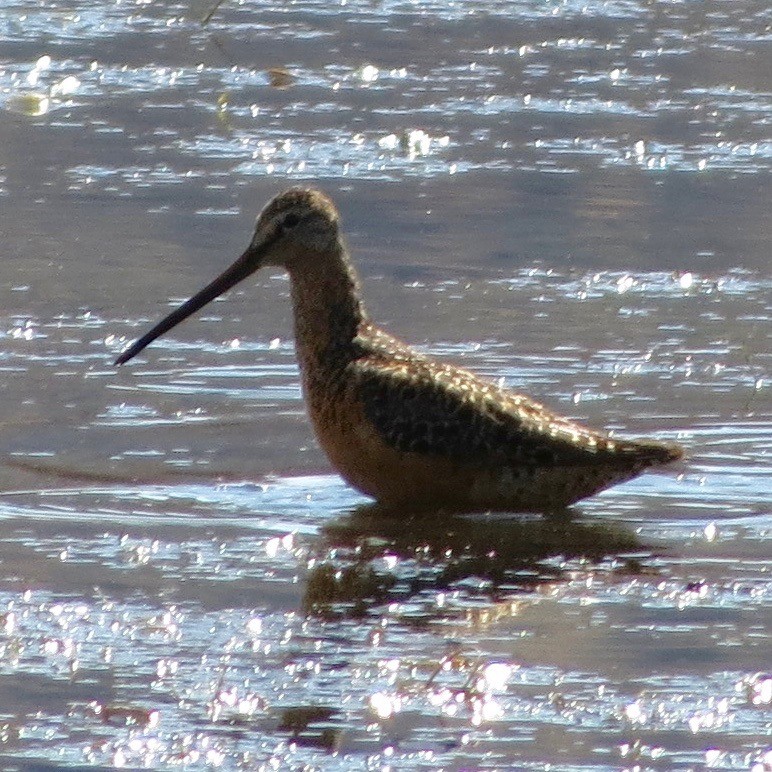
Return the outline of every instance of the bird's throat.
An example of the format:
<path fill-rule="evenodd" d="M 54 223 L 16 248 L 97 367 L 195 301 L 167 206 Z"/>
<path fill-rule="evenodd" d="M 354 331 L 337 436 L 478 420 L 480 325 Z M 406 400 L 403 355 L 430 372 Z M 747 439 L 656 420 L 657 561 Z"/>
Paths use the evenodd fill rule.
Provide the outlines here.
<path fill-rule="evenodd" d="M 297 353 L 301 369 L 305 372 L 319 367 L 323 370 L 339 367 L 355 356 L 356 339 L 361 326 L 367 318 L 361 298 L 358 278 L 343 244 L 338 243 L 336 250 L 330 252 L 309 254 L 298 266 L 290 269 L 291 291 L 294 310 L 294 319 Z"/>

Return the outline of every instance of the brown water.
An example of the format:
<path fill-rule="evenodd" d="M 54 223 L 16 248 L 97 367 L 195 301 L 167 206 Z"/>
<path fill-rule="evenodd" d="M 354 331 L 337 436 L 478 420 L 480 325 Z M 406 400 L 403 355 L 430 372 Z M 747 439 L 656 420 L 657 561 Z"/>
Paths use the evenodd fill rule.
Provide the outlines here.
<path fill-rule="evenodd" d="M 0 292 L 0 760 L 3 769 L 74 767 L 309 769 L 772 769 L 772 560 L 772 265 L 770 259 L 770 13 L 758 2 L 370 2 L 224 3 L 205 28 L 195 19 L 206 7 L 150 2 L 19 2 L 0 7 L 0 220 L 4 234 Z M 585 501 L 563 517 L 480 517 L 429 522 L 385 519 L 329 469 L 305 418 L 292 346 L 287 278 L 265 272 L 150 348 L 137 362 L 116 371 L 111 360 L 128 341 L 229 263 L 247 242 L 255 213 L 278 189 L 308 182 L 322 185 L 339 203 L 374 317 L 419 347 L 489 375 L 597 427 L 682 441 L 690 459 L 671 473 L 650 474 Z"/>

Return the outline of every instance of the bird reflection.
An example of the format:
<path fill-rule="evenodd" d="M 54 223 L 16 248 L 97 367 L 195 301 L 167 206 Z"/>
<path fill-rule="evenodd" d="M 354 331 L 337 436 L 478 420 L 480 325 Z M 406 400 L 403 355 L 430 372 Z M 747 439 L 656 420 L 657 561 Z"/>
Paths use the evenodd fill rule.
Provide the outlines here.
<path fill-rule="evenodd" d="M 571 509 L 546 517 L 532 516 L 506 517 L 486 515 L 432 516 L 418 514 L 396 518 L 392 512 L 377 504 L 367 504 L 324 526 L 314 552 L 314 562 L 308 578 L 305 599 L 306 611 L 331 616 L 361 616 L 374 606 L 395 601 L 408 601 L 421 593 L 442 592 L 463 586 L 494 599 L 504 593 L 510 594 L 531 590 L 546 582 L 559 581 L 564 572 L 562 561 L 583 558 L 594 562 L 646 549 L 638 537 L 628 529 L 610 524 L 579 521 Z M 637 560 L 623 558 L 621 565 L 632 572 L 640 569 Z"/>

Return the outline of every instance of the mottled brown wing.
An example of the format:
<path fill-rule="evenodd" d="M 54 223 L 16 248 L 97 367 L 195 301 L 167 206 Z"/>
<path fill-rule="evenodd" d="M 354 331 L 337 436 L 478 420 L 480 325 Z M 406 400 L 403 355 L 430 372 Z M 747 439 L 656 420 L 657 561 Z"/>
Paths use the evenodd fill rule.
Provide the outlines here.
<path fill-rule="evenodd" d="M 468 463 L 516 463 L 530 466 L 588 464 L 607 453 L 608 438 L 560 417 L 524 396 L 503 390 L 469 372 L 421 358 L 411 357 L 395 361 L 392 356 L 388 361 L 372 358 L 357 363 L 356 387 L 367 417 L 388 445 L 402 451 L 438 456 Z"/>

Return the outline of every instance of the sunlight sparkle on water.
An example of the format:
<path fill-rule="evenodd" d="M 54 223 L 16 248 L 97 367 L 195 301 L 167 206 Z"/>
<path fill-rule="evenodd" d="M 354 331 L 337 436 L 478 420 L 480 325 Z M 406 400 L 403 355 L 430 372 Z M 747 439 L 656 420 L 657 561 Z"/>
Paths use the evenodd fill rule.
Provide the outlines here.
<path fill-rule="evenodd" d="M 376 692 L 369 698 L 369 704 L 371 709 L 379 719 L 384 720 L 390 718 L 402 709 L 402 698 L 395 694 L 384 692 Z"/>

